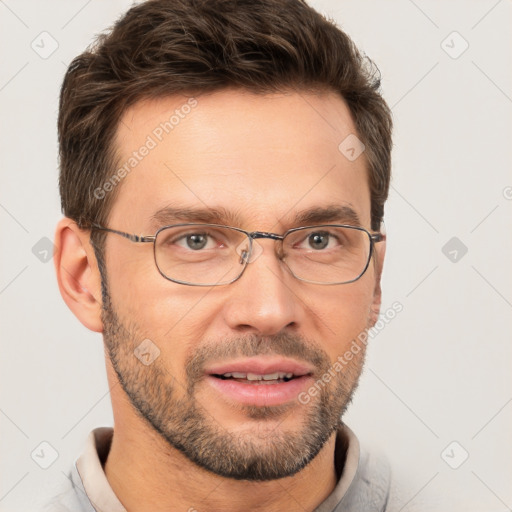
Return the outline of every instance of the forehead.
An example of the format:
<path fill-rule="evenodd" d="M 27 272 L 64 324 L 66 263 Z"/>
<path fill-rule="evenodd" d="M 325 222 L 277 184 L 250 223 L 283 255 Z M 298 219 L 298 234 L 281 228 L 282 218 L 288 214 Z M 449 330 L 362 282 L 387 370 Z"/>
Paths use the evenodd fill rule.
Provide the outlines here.
<path fill-rule="evenodd" d="M 342 98 L 331 92 L 317 93 L 295 92 L 261 95 L 238 90 L 224 90 L 219 92 L 195 97 L 177 96 L 139 102 L 126 111 L 119 125 L 115 141 L 118 160 L 116 173 L 122 175 L 109 221 L 112 226 L 138 230 L 146 230 L 155 227 L 155 213 L 167 208 L 174 210 L 198 209 L 224 212 L 248 229 L 263 229 L 281 224 L 284 229 L 310 209 L 337 206 L 352 208 L 364 225 L 369 225 L 370 201 L 364 152 L 358 159 L 347 158 L 345 142 L 356 136 L 356 130 L 348 108 Z"/>

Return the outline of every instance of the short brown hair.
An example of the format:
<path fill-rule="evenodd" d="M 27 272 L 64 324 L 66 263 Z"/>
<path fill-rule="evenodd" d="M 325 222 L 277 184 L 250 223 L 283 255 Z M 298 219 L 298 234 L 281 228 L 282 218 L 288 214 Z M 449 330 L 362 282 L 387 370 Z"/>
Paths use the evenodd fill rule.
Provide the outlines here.
<path fill-rule="evenodd" d="M 332 90 L 343 97 L 352 115 L 359 137 L 365 145 L 371 198 L 371 221 L 373 229 L 379 229 L 389 188 L 391 161 L 391 112 L 379 92 L 380 76 L 372 62 L 361 54 L 346 34 L 301 0 L 149 0 L 132 8 L 69 65 L 61 90 L 58 124 L 60 159 L 60 190 L 63 213 L 86 229 L 93 223 L 106 224 L 115 196 L 114 190 L 103 198 L 95 197 L 94 191 L 108 179 L 116 165 L 115 135 L 121 117 L 128 107 L 140 100 L 179 94 L 196 95 L 232 87 L 263 93 L 291 90 Z"/>

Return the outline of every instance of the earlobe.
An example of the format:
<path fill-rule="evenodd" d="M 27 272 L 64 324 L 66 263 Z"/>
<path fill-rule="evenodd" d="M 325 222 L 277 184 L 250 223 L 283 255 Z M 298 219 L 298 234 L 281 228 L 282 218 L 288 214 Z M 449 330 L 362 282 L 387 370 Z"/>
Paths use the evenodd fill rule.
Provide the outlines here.
<path fill-rule="evenodd" d="M 370 310 L 369 327 L 373 327 L 379 319 L 381 304 L 381 293 L 380 280 L 376 285 L 374 292 L 373 300 L 371 306 Z"/>
<path fill-rule="evenodd" d="M 68 218 L 64 218 L 58 223 L 55 236 L 55 252 L 54 259 L 59 289 L 64 300 L 70 309 L 85 327 L 93 331 L 102 332 L 103 328 L 101 317 L 101 279 L 93 249 L 89 242 L 89 233 L 79 228 L 75 222 Z"/>
<path fill-rule="evenodd" d="M 378 320 L 380 313 L 382 296 L 381 285 L 381 279 L 386 249 L 386 241 L 384 240 L 375 245 L 376 252 L 374 261 L 375 267 L 375 281 L 372 304 L 370 310 L 370 327 L 374 326 Z"/>

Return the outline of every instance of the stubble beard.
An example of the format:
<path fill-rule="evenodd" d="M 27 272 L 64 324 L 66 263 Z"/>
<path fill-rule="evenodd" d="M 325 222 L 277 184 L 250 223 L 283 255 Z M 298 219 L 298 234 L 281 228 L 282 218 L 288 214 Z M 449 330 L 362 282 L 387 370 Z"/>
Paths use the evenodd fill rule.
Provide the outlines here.
<path fill-rule="evenodd" d="M 177 449 L 198 466 L 221 476 L 239 480 L 262 481 L 278 479 L 294 475 L 311 462 L 340 425 L 342 416 L 352 399 L 364 361 L 364 347 L 329 383 L 319 387 L 318 394 L 305 405 L 295 402 L 279 406 L 240 406 L 251 426 L 240 431 L 232 432 L 221 425 L 222 418 L 215 418 L 201 403 L 197 396 L 197 388 L 204 376 L 202 370 L 206 361 L 240 356 L 281 355 L 309 362 L 318 370 L 313 377 L 318 384 L 332 366 L 329 356 L 315 344 L 295 334 L 285 334 L 264 338 L 254 335 L 219 341 L 201 343 L 185 363 L 186 382 L 179 382 L 162 363 L 162 358 L 157 358 L 151 365 L 144 365 L 135 357 L 134 350 L 145 338 L 136 324 L 123 324 L 117 316 L 105 286 L 103 293 L 104 308 L 102 313 L 104 342 L 112 365 L 121 385 L 137 414 L 173 448 Z M 301 428 L 290 431 L 284 428 L 279 420 L 297 412 L 297 407 L 302 412 L 298 420 Z M 272 429 L 267 425 L 272 420 Z"/>

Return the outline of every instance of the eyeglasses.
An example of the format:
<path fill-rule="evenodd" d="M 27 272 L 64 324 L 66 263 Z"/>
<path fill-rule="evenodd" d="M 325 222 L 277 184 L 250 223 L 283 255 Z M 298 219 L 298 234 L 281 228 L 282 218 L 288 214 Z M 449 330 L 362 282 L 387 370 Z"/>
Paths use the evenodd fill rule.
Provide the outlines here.
<path fill-rule="evenodd" d="M 346 225 L 321 225 L 293 228 L 280 235 L 267 232 L 249 232 L 238 228 L 214 224 L 185 223 L 161 227 L 154 236 L 140 236 L 96 225 L 94 229 L 119 235 L 137 243 L 153 243 L 155 263 L 161 275 L 165 278 L 176 283 L 193 286 L 212 286 L 230 284 L 240 278 L 249 263 L 255 260 L 262 253 L 262 247 L 254 240 L 266 238 L 279 242 L 275 253 L 295 278 L 309 283 L 330 285 L 351 283 L 359 279 L 368 268 L 375 244 L 386 239 L 383 233 L 372 234 L 362 227 Z"/>

